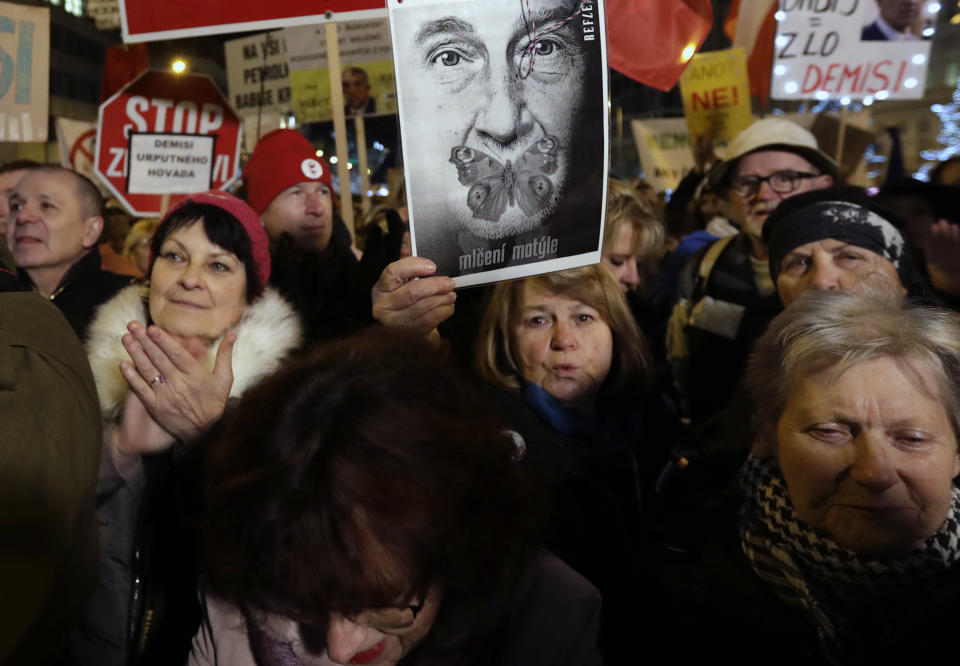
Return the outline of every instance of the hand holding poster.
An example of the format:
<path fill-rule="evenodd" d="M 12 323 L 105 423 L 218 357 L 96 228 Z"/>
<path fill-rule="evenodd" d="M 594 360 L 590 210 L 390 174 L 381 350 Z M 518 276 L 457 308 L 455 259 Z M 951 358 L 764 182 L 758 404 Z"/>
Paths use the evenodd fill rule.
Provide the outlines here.
<path fill-rule="evenodd" d="M 696 54 L 680 78 L 680 83 L 686 119 L 691 134 L 708 136 L 713 140 L 729 140 L 752 123 L 751 106 L 744 51 L 741 47 L 722 51 L 707 52 Z"/>
<path fill-rule="evenodd" d="M 771 95 L 774 99 L 864 99 L 917 99 L 923 96 L 930 45 L 928 39 L 933 33 L 926 10 L 926 3 L 881 0 L 781 0 L 778 16 Z"/>
<path fill-rule="evenodd" d="M 414 253 L 437 262 L 438 272 L 455 278 L 459 287 L 596 263 L 600 259 L 607 166 L 607 74 L 602 3 L 584 0 L 402 0 L 389 0 L 396 62 L 401 128 Z"/>

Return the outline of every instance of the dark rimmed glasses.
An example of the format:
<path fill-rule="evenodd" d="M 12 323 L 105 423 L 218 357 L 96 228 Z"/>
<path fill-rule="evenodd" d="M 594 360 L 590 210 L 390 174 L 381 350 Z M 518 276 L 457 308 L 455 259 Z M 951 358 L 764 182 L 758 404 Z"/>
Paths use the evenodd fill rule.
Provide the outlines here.
<path fill-rule="evenodd" d="M 736 177 L 731 180 L 729 190 L 742 196 L 747 197 L 754 195 L 759 191 L 765 181 L 776 194 L 788 194 L 797 190 L 803 180 L 820 176 L 822 174 L 814 173 L 800 172 L 792 170 L 777 170 L 766 176 L 749 175 Z"/>

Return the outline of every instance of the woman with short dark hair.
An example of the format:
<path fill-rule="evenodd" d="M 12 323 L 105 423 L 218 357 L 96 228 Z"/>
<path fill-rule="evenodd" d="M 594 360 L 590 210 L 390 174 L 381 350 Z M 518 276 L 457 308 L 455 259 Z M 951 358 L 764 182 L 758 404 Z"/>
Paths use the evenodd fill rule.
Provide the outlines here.
<path fill-rule="evenodd" d="M 209 453 L 204 531 L 208 621 L 195 640 L 192 664 L 397 664 L 599 664 L 595 646 L 600 601 L 594 589 L 552 556 L 535 552 L 527 497 L 515 463 L 516 446 L 484 407 L 483 400 L 436 357 L 436 350 L 425 343 L 370 332 L 326 347 L 288 367 L 249 393 Z"/>
<path fill-rule="evenodd" d="M 103 455 L 98 484 L 97 509 L 100 526 L 101 580 L 93 593 L 84 624 L 75 635 L 72 647 L 74 663 L 107 666 L 141 663 L 183 663 L 199 620 L 191 516 L 197 509 L 191 490 L 197 485 L 193 476 L 199 459 L 197 441 L 221 416 L 229 402 L 279 366 L 284 357 L 299 345 L 302 327 L 294 311 L 277 292 L 267 287 L 271 268 L 267 237 L 258 216 L 247 204 L 226 193 L 213 191 L 191 195 L 173 207 L 159 223 L 152 241 L 147 283 L 127 286 L 98 310 L 89 329 L 87 348 L 103 415 Z"/>

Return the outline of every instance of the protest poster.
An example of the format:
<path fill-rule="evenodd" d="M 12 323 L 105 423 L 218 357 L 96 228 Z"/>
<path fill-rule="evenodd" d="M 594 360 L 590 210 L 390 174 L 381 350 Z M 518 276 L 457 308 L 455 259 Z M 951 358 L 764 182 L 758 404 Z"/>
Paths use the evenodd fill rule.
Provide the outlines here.
<path fill-rule="evenodd" d="M 241 123 L 223 94 L 209 76 L 147 70 L 100 106 L 94 169 L 97 176 L 123 205 L 135 215 L 155 215 L 186 194 L 209 189 L 227 189 L 240 174 L 239 161 L 242 137 Z M 133 173 L 134 161 L 139 172 Z"/>
<path fill-rule="evenodd" d="M 148 133 L 129 132 L 128 183 L 125 191 L 130 194 L 174 194 L 200 192 L 211 189 L 216 137 L 211 135 Z"/>
<path fill-rule="evenodd" d="M 291 108 L 291 93 L 286 52 L 282 31 L 278 30 L 230 40 L 224 43 L 224 48 L 227 76 L 228 96 L 234 109 L 242 119 L 261 117 L 265 114 L 286 114 Z"/>
<path fill-rule="evenodd" d="M 360 20 L 385 17 L 384 0 L 286 0 L 282 2 L 265 2 L 259 0 L 165 0 L 158 2 L 147 0 L 119 0 L 121 7 L 122 31 L 124 43 L 177 39 L 207 35 L 280 29 L 284 27 L 350 20 Z"/>
<path fill-rule="evenodd" d="M 936 14 L 928 12 L 928 4 L 919 2 L 893 3 L 874 0 L 781 0 L 778 13 L 770 97 L 784 100 L 819 99 L 856 100 L 917 99 L 923 96 Z"/>
<path fill-rule="evenodd" d="M 635 119 L 631 122 L 631 126 L 645 180 L 658 191 L 674 190 L 682 179 L 695 167 L 691 135 L 685 118 L 665 118 L 644 120 Z"/>
<path fill-rule="evenodd" d="M 87 177 L 98 186 L 101 190 L 105 190 L 94 173 L 94 165 L 97 128 L 95 123 L 66 118 L 58 117 L 55 121 L 57 140 L 60 157 L 60 164 L 64 167 L 75 171 Z"/>
<path fill-rule="evenodd" d="M 121 16 L 118 0 L 86 0 L 85 5 L 85 9 L 87 16 L 93 18 L 97 29 L 102 30 L 112 30 L 121 28 Z"/>
<path fill-rule="evenodd" d="M 413 252 L 437 262 L 439 273 L 453 277 L 458 287 L 526 276 L 599 262 L 602 237 L 608 154 L 607 67 L 602 3 L 583 0 L 388 0 L 396 61 L 399 109 Z"/>
<path fill-rule="evenodd" d="M 697 53 L 681 76 L 680 85 L 687 124 L 691 134 L 708 136 L 714 140 L 729 140 L 751 123 L 751 103 L 744 51 L 741 47 L 727 50 Z"/>
<path fill-rule="evenodd" d="M 0 1 L 0 141 L 15 142 L 46 142 L 48 131 L 48 106 L 50 39 L 50 9 L 43 7 L 32 7 Z"/>
<path fill-rule="evenodd" d="M 389 22 L 385 19 L 337 22 L 337 28 L 341 69 L 341 81 L 345 104 L 344 115 L 384 115 L 397 113 L 396 91 Z M 333 117 L 327 56 L 325 28 L 322 24 L 289 28 L 283 31 L 286 42 L 290 72 L 289 76 L 292 93 L 292 110 L 299 123 L 329 120 Z"/>

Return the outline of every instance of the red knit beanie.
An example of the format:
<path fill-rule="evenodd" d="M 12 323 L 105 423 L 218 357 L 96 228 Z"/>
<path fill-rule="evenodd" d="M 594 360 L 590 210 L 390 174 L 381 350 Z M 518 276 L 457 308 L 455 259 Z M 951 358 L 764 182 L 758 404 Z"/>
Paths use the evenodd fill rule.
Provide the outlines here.
<path fill-rule="evenodd" d="M 157 225 L 157 234 L 176 211 L 188 203 L 193 203 L 209 205 L 219 208 L 237 220 L 245 230 L 250 241 L 252 258 L 255 266 L 258 285 L 257 295 L 261 294 L 269 281 L 271 270 L 271 260 L 269 250 L 269 239 L 259 217 L 247 203 L 234 196 L 219 190 L 212 190 L 206 192 L 189 195 L 170 209 Z M 150 265 L 152 266 L 155 257 L 151 256 Z"/>
<path fill-rule="evenodd" d="M 305 137 L 295 130 L 285 129 L 279 129 L 269 132 L 260 139 L 243 172 L 242 177 L 247 189 L 247 201 L 259 216 L 281 192 L 292 185 L 303 182 L 323 182 L 333 191 L 331 176 L 328 164 L 316 155 L 316 151 Z"/>

